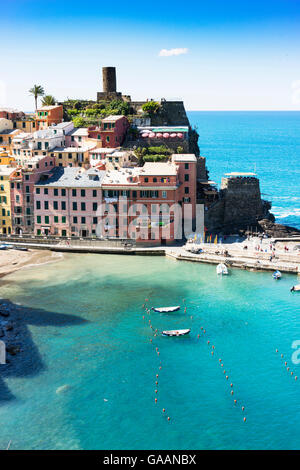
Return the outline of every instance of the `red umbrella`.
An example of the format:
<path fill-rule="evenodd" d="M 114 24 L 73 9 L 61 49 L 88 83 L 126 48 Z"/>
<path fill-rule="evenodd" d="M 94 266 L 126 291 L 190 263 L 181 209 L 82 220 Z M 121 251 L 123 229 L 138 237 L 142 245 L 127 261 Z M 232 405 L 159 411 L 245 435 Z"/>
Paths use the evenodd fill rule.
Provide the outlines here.
<path fill-rule="evenodd" d="M 183 136 L 183 134 L 181 133 L 177 133 L 177 136 L 180 138 L 184 137 Z"/>
<path fill-rule="evenodd" d="M 168 133 L 163 133 L 163 137 L 165 138 L 169 138 L 170 134 Z"/>
<path fill-rule="evenodd" d="M 161 133 L 157 133 L 156 136 L 158 138 L 162 138 L 163 136 L 163 134 Z"/>
<path fill-rule="evenodd" d="M 171 132 L 170 137 L 173 138 L 177 137 L 177 134 L 176 133 L 172 133 Z"/>

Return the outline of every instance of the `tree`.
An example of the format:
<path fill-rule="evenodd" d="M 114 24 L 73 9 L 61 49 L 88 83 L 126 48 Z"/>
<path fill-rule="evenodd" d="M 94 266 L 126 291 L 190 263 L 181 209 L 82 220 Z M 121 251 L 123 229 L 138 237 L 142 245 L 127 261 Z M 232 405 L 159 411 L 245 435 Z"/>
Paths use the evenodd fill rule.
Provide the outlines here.
<path fill-rule="evenodd" d="M 42 101 L 42 105 L 44 106 L 48 106 L 55 105 L 56 103 L 56 98 L 55 100 L 54 96 L 50 95 L 47 95 L 43 97 Z"/>
<path fill-rule="evenodd" d="M 73 118 L 74 127 L 88 127 L 88 123 L 87 122 L 84 118 L 80 117 L 77 117 Z"/>
<path fill-rule="evenodd" d="M 155 114 L 159 109 L 160 108 L 160 104 L 158 102 L 154 101 L 148 101 L 142 105 L 142 108 L 143 112 L 151 115 Z"/>
<path fill-rule="evenodd" d="M 30 94 L 34 96 L 35 102 L 35 110 L 37 110 L 37 100 L 39 96 L 44 96 L 45 93 L 43 87 L 39 85 L 34 85 L 29 91 Z"/>

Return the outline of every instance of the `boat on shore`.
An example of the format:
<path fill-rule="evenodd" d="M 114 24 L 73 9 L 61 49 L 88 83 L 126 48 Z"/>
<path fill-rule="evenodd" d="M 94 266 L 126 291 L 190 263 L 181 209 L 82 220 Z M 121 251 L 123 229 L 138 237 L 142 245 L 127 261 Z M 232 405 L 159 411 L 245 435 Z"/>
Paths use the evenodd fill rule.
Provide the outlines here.
<path fill-rule="evenodd" d="M 289 290 L 292 292 L 294 292 L 299 291 L 300 293 L 300 284 L 292 286 L 293 287 Z"/>
<path fill-rule="evenodd" d="M 168 330 L 162 331 L 162 336 L 182 336 L 187 335 L 189 334 L 191 330 L 189 329 L 181 329 L 179 330 Z"/>
<path fill-rule="evenodd" d="M 276 270 L 272 275 L 273 279 L 277 280 L 281 279 L 282 275 L 280 271 L 278 270 Z"/>
<path fill-rule="evenodd" d="M 156 308 L 152 307 L 151 310 L 152 310 L 159 313 L 169 313 L 174 312 L 180 310 L 180 306 L 175 306 L 173 307 L 164 307 Z"/>
<path fill-rule="evenodd" d="M 228 270 L 227 266 L 223 263 L 221 263 L 217 265 L 216 269 L 218 276 L 219 274 L 224 275 L 228 275 Z"/>

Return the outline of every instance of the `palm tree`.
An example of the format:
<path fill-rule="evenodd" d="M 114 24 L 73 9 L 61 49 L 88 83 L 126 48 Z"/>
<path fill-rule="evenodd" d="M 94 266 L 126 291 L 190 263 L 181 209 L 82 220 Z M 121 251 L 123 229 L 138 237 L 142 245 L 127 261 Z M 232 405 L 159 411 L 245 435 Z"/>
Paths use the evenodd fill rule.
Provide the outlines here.
<path fill-rule="evenodd" d="M 37 98 L 40 96 L 44 96 L 45 93 L 43 87 L 39 85 L 34 85 L 29 91 L 29 93 L 33 95 L 35 100 L 35 108 L 37 111 Z"/>
<path fill-rule="evenodd" d="M 48 106 L 55 105 L 56 103 L 56 98 L 55 100 L 54 96 L 50 95 L 47 95 L 43 97 L 42 101 L 42 105 L 44 106 Z"/>

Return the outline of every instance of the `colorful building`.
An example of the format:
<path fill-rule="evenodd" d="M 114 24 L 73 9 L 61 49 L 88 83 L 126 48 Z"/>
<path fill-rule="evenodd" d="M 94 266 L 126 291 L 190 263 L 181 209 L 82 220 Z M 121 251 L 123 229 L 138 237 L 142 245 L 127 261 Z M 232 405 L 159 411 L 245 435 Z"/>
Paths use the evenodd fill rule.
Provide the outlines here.
<path fill-rule="evenodd" d="M 81 168 L 59 167 L 53 170 L 47 179 L 39 180 L 35 185 L 34 199 L 35 215 L 35 235 L 53 235 L 65 237 L 79 236 L 80 237 L 87 237 L 96 236 L 96 230 L 98 222 L 97 212 L 98 206 L 102 201 L 102 194 L 101 185 L 105 172 L 94 169 L 85 170 Z"/>
<path fill-rule="evenodd" d="M 115 148 L 120 146 L 123 144 L 129 125 L 128 119 L 122 115 L 112 115 L 107 117 L 102 120 L 100 128 L 94 127 L 93 126 L 89 128 L 89 137 L 94 139 L 101 140 L 101 147 L 110 147 Z"/>
<path fill-rule="evenodd" d="M 0 165 L 0 234 L 11 234 L 12 230 L 11 205 L 10 190 L 10 176 L 14 170 L 11 166 L 4 165 Z"/>
<path fill-rule="evenodd" d="M 54 124 L 58 124 L 63 122 L 63 106 L 61 105 L 54 105 L 52 106 L 43 106 L 40 108 L 36 110 L 36 120 L 39 131 L 40 130 L 46 129 Z"/>
<path fill-rule="evenodd" d="M 12 232 L 16 234 L 28 233 L 32 233 L 34 229 L 34 184 L 53 169 L 54 165 L 54 159 L 49 155 L 44 156 L 38 155 L 23 161 L 22 167 L 15 168 L 10 176 L 11 194 Z"/>
<path fill-rule="evenodd" d="M 14 163 L 15 162 L 15 158 L 12 156 L 6 151 L 0 148 L 0 165 L 10 165 Z"/>

